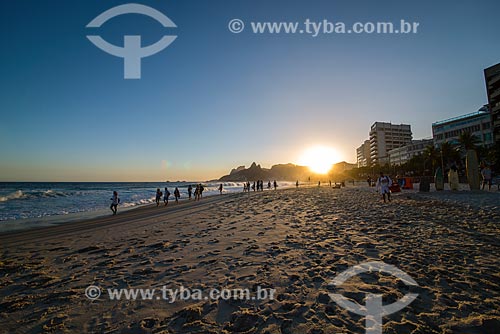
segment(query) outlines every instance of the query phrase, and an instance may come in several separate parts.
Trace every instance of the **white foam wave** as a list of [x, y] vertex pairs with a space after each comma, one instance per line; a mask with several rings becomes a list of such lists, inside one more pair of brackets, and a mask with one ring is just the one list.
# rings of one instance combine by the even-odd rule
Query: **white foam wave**
[[20, 190], [18, 190], [5, 196], [0, 196], [0, 202], [5, 202], [9, 200], [18, 199], [20, 199], [26, 197], [24, 193]]

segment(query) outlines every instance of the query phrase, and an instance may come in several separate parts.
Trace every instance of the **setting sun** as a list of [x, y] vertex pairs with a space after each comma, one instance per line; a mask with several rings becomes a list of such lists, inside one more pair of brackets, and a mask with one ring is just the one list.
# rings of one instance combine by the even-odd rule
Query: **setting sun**
[[333, 164], [339, 162], [340, 160], [339, 156], [336, 150], [330, 147], [322, 146], [315, 146], [304, 151], [298, 162], [301, 166], [302, 165], [309, 167], [312, 172], [320, 174], [324, 174], [328, 173], [331, 169]]

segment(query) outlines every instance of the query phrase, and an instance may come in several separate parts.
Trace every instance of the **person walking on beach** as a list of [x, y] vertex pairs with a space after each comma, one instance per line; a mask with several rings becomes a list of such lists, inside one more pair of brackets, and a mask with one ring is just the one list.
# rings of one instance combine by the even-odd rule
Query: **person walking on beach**
[[191, 201], [192, 195], [192, 189], [193, 189], [191, 185], [189, 185], [187, 190], [188, 190], [189, 201], [190, 199]]
[[196, 188], [194, 193], [195, 201], [200, 199], [200, 184], [198, 184], [197, 183]]
[[391, 201], [391, 193], [389, 188], [392, 183], [392, 180], [388, 177], [390, 176], [384, 176], [383, 172], [380, 172], [380, 176], [377, 181], [377, 188], [380, 192], [384, 201], [385, 204], [386, 202], [386, 195], [387, 193], [387, 198], [390, 203]]
[[221, 195], [222, 195], [223, 189], [223, 184], [221, 183], [218, 189]]
[[487, 165], [482, 169], [481, 174], [483, 179], [482, 190], [484, 190], [486, 184], [488, 184], [489, 189], [487, 189], [491, 191], [492, 179], [492, 173], [490, 167]]
[[164, 200], [164, 206], [167, 206], [168, 205], [168, 201], [169, 199], [170, 193], [167, 188], [166, 186], [165, 189], [163, 196], [164, 194], [163, 202]]
[[113, 215], [116, 215], [117, 213], [117, 207], [120, 202], [120, 200], [116, 191], [113, 191], [113, 195], [111, 199], [112, 203], [111, 202], [110, 208], [113, 213]]
[[256, 182], [254, 181], [252, 185], [252, 189], [255, 193], [256, 186]]
[[271, 189], [271, 182], [269, 179], [268, 184], [268, 189]]
[[296, 188], [300, 187], [299, 186], [299, 182], [297, 179], [296, 184]]
[[274, 185], [274, 190], [276, 190], [278, 186], [277, 182], [276, 181], [275, 179], [273, 183]]
[[158, 206], [159, 206], [162, 195], [162, 193], [159, 188], [157, 188], [155, 201], [158, 208]]
[[180, 192], [178, 188], [176, 187], [174, 191], [175, 202], [178, 203], [178, 201], [180, 197]]
[[199, 198], [202, 198], [202, 194], [204, 190], [204, 187], [200, 182], [199, 187], [200, 185], [199, 192]]
[[318, 187], [322, 186], [321, 185], [321, 181], [318, 181]]

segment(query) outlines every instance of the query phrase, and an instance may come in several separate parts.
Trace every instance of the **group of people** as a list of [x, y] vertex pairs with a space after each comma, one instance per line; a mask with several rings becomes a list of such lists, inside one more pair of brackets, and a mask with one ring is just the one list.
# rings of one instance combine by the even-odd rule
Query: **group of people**
[[[157, 208], [160, 204], [163, 197], [164, 206], [168, 205], [171, 194], [167, 187], [165, 187], [163, 193], [158, 187], [156, 191], [155, 201]], [[188, 195], [189, 200], [191, 200], [194, 194], [194, 200], [201, 200], [204, 189], [205, 189], [201, 183], [196, 185], [193, 194], [193, 186], [189, 185], [187, 189]], [[111, 199], [111, 203], [110, 208], [114, 215], [118, 214], [117, 213], [117, 208], [120, 202], [117, 191], [113, 191], [113, 195]], [[181, 196], [180, 190], [176, 186], [173, 194], [176, 203], [178, 203]], [[222, 183], [219, 188], [222, 195]]]
[[[481, 170], [480, 172], [482, 180], [482, 190], [485, 190], [485, 187], [488, 186], [488, 190], [491, 191], [492, 181], [492, 171], [489, 165], [484, 165]], [[458, 170], [456, 166], [457, 165], [452, 165], [449, 170], [448, 173], [448, 181], [450, 186], [450, 190], [459, 190], [459, 177]]]
[[[163, 194], [159, 187], [156, 192], [155, 202], [157, 207], [160, 205], [161, 199], [163, 195], [163, 198], [164, 206], [168, 205], [169, 198], [171, 194], [168, 189], [166, 186]], [[180, 193], [178, 187], [175, 187], [174, 194], [175, 201], [177, 204], [180, 197]]]
[[[491, 191], [492, 181], [492, 171], [489, 165], [484, 165], [480, 172], [482, 179], [482, 190], [484, 190], [486, 186], [488, 186], [488, 190]], [[450, 185], [450, 189], [453, 190], [458, 190], [459, 179], [457, 167], [454, 165], [452, 165], [448, 173], [448, 181]]]
[[[244, 184], [243, 191], [246, 192], [250, 192], [250, 189], [254, 191], [263, 191], [264, 189], [264, 181], [262, 180], [258, 180], [253, 182], [253, 184], [252, 184], [248, 181]], [[271, 185], [271, 183], [270, 179], [267, 184], [267, 189], [271, 189], [273, 186], [275, 190], [276, 190], [278, 186], [277, 182], [275, 179]]]
[[192, 185], [189, 185], [187, 189], [188, 191], [188, 197], [190, 201], [192, 198], [192, 197], [194, 194], [194, 200], [200, 200], [202, 197], [203, 192], [205, 188], [204, 187], [200, 182], [199, 184], [197, 184], [193, 194], [193, 188]]
[[[194, 201], [202, 199], [203, 192], [205, 189], [203, 185], [200, 183], [195, 186], [193, 193], [193, 186], [189, 185], [187, 189], [188, 199], [190, 200], [194, 197]], [[155, 200], [158, 207], [163, 195], [163, 201], [165, 206], [167, 206], [169, 201], [170, 193], [167, 187], [165, 187], [165, 191], [163, 194], [158, 187], [156, 194], [156, 198]], [[179, 189], [175, 186], [174, 194], [175, 202], [178, 203], [181, 196]], [[222, 185], [221, 183], [219, 190], [222, 192]]]
[[[391, 194], [390, 187], [393, 182], [390, 177], [381, 172], [379, 177], [376, 182], [376, 189], [381, 193], [384, 203], [387, 199], [390, 203], [391, 199]], [[459, 177], [458, 170], [456, 165], [452, 165], [448, 172], [448, 182], [451, 190], [459, 190]], [[492, 180], [492, 172], [489, 165], [485, 165], [481, 170], [482, 182], [482, 189], [483, 191], [487, 185], [489, 190], [491, 190]], [[369, 186], [371, 186], [373, 181], [371, 177], [368, 177], [367, 181]]]

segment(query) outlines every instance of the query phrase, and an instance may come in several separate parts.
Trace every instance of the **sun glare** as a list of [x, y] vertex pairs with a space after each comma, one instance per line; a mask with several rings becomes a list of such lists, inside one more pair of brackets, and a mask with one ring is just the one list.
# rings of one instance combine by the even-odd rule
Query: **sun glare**
[[340, 161], [339, 156], [336, 150], [330, 147], [322, 146], [317, 146], [305, 150], [300, 158], [298, 164], [309, 167], [312, 172], [320, 174], [326, 174], [332, 169], [332, 165]]

